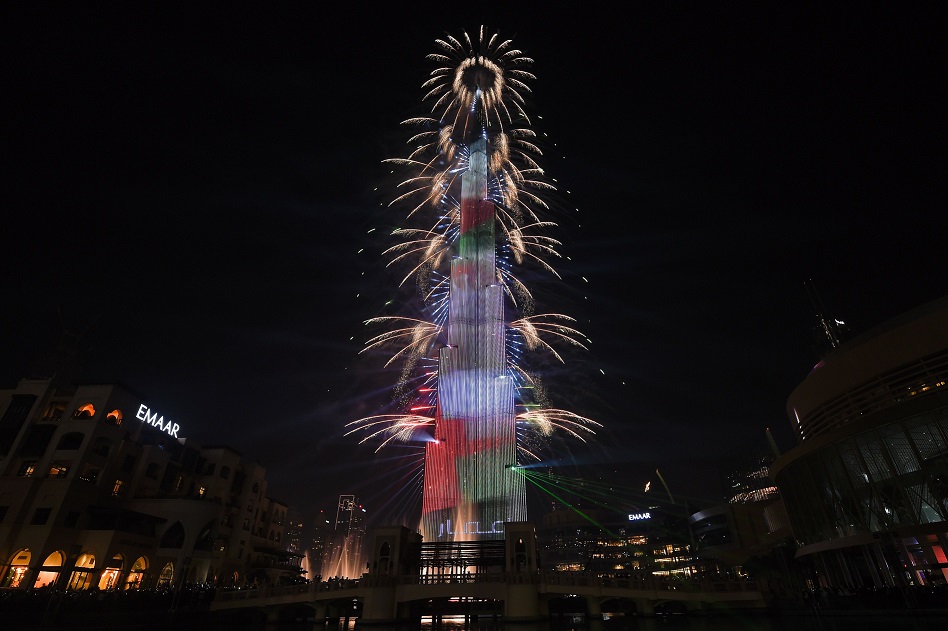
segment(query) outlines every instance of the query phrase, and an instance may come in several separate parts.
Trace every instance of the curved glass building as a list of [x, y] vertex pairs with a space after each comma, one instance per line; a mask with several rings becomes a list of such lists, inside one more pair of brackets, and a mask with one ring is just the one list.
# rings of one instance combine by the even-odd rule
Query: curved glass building
[[948, 339], [948, 297], [915, 309], [845, 344], [823, 359], [789, 397], [787, 411], [799, 444], [774, 463], [771, 473], [784, 499], [798, 547], [797, 559], [808, 560], [824, 585], [851, 588], [948, 583]]

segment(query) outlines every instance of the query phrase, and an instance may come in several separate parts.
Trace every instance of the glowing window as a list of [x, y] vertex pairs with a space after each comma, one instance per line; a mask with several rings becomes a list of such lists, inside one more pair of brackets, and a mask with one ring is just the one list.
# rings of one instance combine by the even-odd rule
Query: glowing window
[[95, 568], [95, 556], [89, 553], [85, 553], [80, 555], [75, 565], [76, 569], [71, 575], [67, 585], [67, 589], [76, 591], [88, 589], [91, 585], [94, 572], [89, 571]]
[[0, 586], [13, 588], [20, 587], [27, 571], [29, 563], [31, 559], [31, 552], [27, 549], [23, 549], [16, 553], [11, 561], [9, 569], [0, 582]]
[[27, 549], [23, 549], [18, 552], [14, 557], [11, 564], [14, 565], [28, 565], [31, 559], [31, 552]]
[[57, 462], [52, 464], [48, 473], [48, 477], [59, 478], [64, 478], [68, 473], [69, 469], [69, 465], [66, 463]]
[[98, 590], [108, 590], [116, 588], [118, 584], [119, 577], [124, 566], [124, 557], [120, 554], [116, 554], [108, 563], [105, 569], [99, 577]]
[[62, 552], [57, 551], [50, 554], [44, 561], [37, 574], [34, 584], [34, 588], [50, 587], [55, 584], [61, 571], [58, 569], [62, 567], [65, 558]]
[[132, 566], [124, 587], [124, 589], [139, 589], [145, 573], [148, 567], [147, 560], [143, 557], [139, 557]]
[[86, 404], [78, 408], [73, 414], [73, 418], [92, 418], [95, 414], [95, 407], [91, 404]]
[[117, 479], [113, 487], [112, 494], [114, 496], [118, 496], [121, 494], [124, 484], [122, 480]]
[[173, 564], [169, 562], [163, 568], [159, 576], [158, 585], [159, 587], [163, 587], [170, 586], [172, 582], [173, 578], [174, 571]]
[[106, 422], [113, 425], [120, 426], [123, 420], [123, 416], [120, 410], [116, 409], [108, 413], [106, 417]]

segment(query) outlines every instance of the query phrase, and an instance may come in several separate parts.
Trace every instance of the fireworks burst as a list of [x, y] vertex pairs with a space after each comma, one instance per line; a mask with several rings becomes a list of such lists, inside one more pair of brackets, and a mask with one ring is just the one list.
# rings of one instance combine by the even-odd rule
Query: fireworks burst
[[[390, 267], [405, 268], [399, 285], [414, 281], [420, 293], [416, 317], [376, 317], [365, 324], [388, 329], [368, 339], [363, 351], [383, 351], [390, 355], [385, 365], [402, 364], [401, 382], [396, 386], [404, 412], [371, 416], [347, 424], [347, 434], [360, 433], [363, 441], [379, 441], [379, 449], [393, 441], [433, 440], [444, 409], [438, 393], [441, 351], [453, 347], [451, 326], [461, 326], [475, 308], [465, 304], [480, 294], [459, 291], [459, 259], [473, 260], [470, 253], [490, 249], [486, 288], [497, 286], [504, 297], [502, 334], [504, 359], [494, 376], [513, 381], [516, 412], [518, 457], [539, 459], [537, 452], [557, 433], [585, 442], [599, 424], [589, 418], [550, 406], [530, 358], [541, 356], [564, 363], [559, 347], [586, 349], [587, 338], [574, 326], [576, 320], [562, 313], [534, 314], [535, 298], [520, 277], [527, 270], [547, 273], [552, 279], [561, 280], [550, 260], [559, 258], [559, 241], [544, 233], [557, 225], [543, 216], [550, 208], [544, 197], [556, 189], [537, 162], [543, 156], [524, 108], [534, 76], [528, 69], [533, 61], [500, 35], [486, 33], [483, 26], [475, 40], [466, 33], [436, 39], [437, 52], [427, 56], [436, 66], [422, 86], [432, 115], [407, 119], [403, 124], [413, 129], [408, 156], [385, 161], [408, 172], [390, 205], [406, 208], [405, 225], [391, 233], [399, 241], [384, 252]], [[465, 207], [462, 179], [481, 170], [486, 174], [486, 193], [481, 201]], [[461, 246], [465, 234], [473, 234], [474, 245]], [[474, 224], [490, 226], [485, 229], [471, 228]], [[485, 233], [493, 241], [484, 246]]]

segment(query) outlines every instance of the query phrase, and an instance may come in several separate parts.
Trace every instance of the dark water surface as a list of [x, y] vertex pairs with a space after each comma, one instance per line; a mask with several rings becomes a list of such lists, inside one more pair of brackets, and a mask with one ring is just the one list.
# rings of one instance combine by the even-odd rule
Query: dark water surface
[[[830, 613], [804, 612], [787, 614], [725, 613], [706, 616], [693, 615], [642, 617], [635, 616], [586, 621], [581, 616], [538, 623], [494, 623], [483, 620], [476, 624], [465, 626], [463, 620], [447, 621], [438, 626], [424, 622], [420, 625], [359, 625], [354, 621], [335, 623], [269, 623], [245, 627], [248, 631], [502, 631], [768, 631], [948, 631], [948, 613], [934, 612], [904, 612]], [[240, 629], [229, 625], [228, 629]]]

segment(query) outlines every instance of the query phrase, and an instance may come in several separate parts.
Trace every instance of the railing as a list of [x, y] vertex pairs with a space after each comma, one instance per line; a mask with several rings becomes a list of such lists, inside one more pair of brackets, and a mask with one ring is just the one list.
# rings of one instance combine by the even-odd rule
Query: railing
[[648, 576], [621, 578], [596, 577], [579, 573], [563, 572], [542, 572], [541, 577], [541, 582], [550, 585], [611, 588], [658, 591], [713, 592], [754, 592], [759, 591], [759, 586], [756, 580], [727, 580], [721, 581], [681, 579], [667, 579]]
[[266, 586], [255, 588], [223, 589], [216, 592], [214, 600], [227, 602], [287, 596], [302, 594], [322, 594], [347, 589], [360, 587], [360, 580], [354, 579], [338, 579], [340, 580], [282, 586]]
[[754, 580], [704, 580], [668, 579], [652, 577], [604, 578], [579, 573], [561, 572], [519, 573], [484, 572], [389, 576], [364, 576], [360, 579], [342, 579], [287, 586], [265, 586], [257, 588], [218, 590], [214, 599], [223, 602], [269, 598], [302, 594], [315, 595], [350, 589], [366, 589], [404, 585], [432, 585], [489, 583], [532, 584], [560, 587], [579, 588], [576, 592], [582, 592], [586, 589], [615, 589], [635, 591], [672, 591], [684, 594], [709, 593], [747, 593], [760, 591], [758, 582]]

